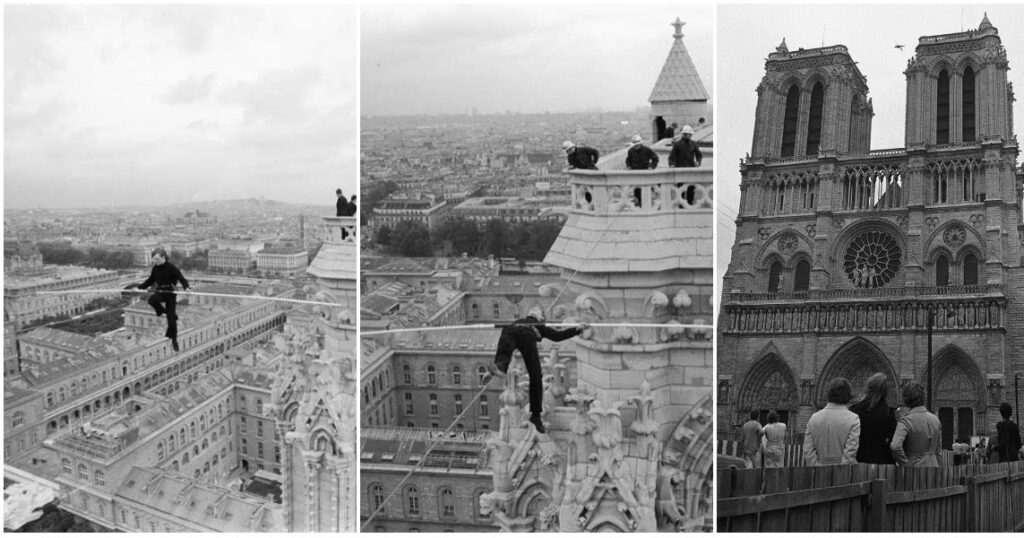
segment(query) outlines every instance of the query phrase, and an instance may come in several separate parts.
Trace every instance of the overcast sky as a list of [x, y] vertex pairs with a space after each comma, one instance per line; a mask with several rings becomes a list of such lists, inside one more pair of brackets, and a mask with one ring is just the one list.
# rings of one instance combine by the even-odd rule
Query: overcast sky
[[[920, 37], [976, 29], [987, 11], [991, 23], [998, 29], [1010, 63], [1009, 80], [1014, 83], [1019, 96], [1024, 85], [1024, 5], [939, 5], [887, 6], [882, 5], [822, 6], [809, 4], [796, 6], [748, 6], [722, 5], [719, 9], [717, 70], [720, 74], [716, 109], [716, 201], [719, 209], [716, 241], [718, 246], [717, 268], [720, 278], [727, 268], [735, 235], [735, 217], [739, 202], [739, 161], [751, 150], [754, 116], [757, 98], [755, 90], [763, 76], [765, 59], [785, 37], [790, 50], [842, 44], [847, 46], [850, 54], [866, 79], [875, 114], [872, 124], [872, 149], [904, 147], [906, 79], [903, 73]], [[1019, 130], [1024, 124], [1024, 106], [1017, 102], [1014, 125]], [[896, 43], [906, 46], [901, 50], [895, 48]]]
[[676, 5], [550, 5], [366, 6], [362, 7], [361, 54], [362, 115], [465, 113], [475, 108], [481, 113], [518, 112], [572, 112], [589, 109], [628, 110], [645, 105], [672, 44], [672, 22], [679, 16], [686, 24], [683, 28], [684, 42], [710, 94], [712, 74], [713, 5], [684, 3]]
[[333, 204], [335, 187], [357, 191], [356, 84], [357, 17], [353, 6], [283, 6], [9, 5], [5, 6], [4, 207], [76, 207], [170, 203], [256, 197], [292, 202]]

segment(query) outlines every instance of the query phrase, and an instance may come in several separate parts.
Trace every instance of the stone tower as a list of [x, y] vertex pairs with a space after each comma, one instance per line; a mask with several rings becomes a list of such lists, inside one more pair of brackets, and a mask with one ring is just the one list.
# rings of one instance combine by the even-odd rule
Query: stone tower
[[[522, 371], [513, 370], [502, 395], [501, 428], [490, 440], [494, 490], [482, 498], [483, 508], [504, 531], [668, 531], [705, 529], [709, 510], [712, 451], [710, 330], [684, 330], [681, 324], [710, 324], [712, 285], [712, 168], [709, 150], [701, 168], [661, 168], [651, 171], [619, 171], [625, 151], [610, 154], [599, 163], [600, 171], [569, 171], [572, 201], [571, 214], [544, 261], [562, 269], [563, 282], [541, 289], [541, 296], [550, 298], [549, 318], [568, 322], [645, 323], [655, 327], [594, 327], [575, 339], [575, 358], [558, 348], [546, 361], [544, 419], [549, 431], [543, 436], [525, 422], [527, 414]], [[665, 143], [653, 146], [667, 160]]]
[[[869, 375], [883, 372], [896, 387], [911, 379], [927, 384], [931, 368], [933, 407], [943, 424], [943, 445], [948, 449], [956, 438], [991, 434], [1014, 373], [1024, 371], [1024, 271], [1022, 260], [1020, 177], [1015, 170], [1019, 151], [1011, 123], [1012, 86], [1007, 80], [1007, 59], [997, 31], [985, 17], [976, 30], [921, 38], [907, 69], [906, 148], [868, 151], [869, 134], [841, 116], [851, 107], [829, 107], [836, 92], [841, 105], [852, 92], [854, 107], [868, 90], [843, 46], [789, 53], [784, 44], [769, 58], [760, 91], [752, 155], [741, 164], [741, 202], [732, 257], [723, 285], [723, 306], [719, 323], [719, 432], [735, 430], [750, 411], [775, 412], [799, 435], [810, 415], [824, 404], [824, 386], [836, 376], [849, 379], [858, 393]], [[824, 84], [822, 144], [818, 152], [799, 152], [803, 142], [806, 88], [817, 85], [819, 64], [829, 65], [839, 81]], [[799, 111], [779, 112], [782, 95], [799, 93]], [[831, 132], [827, 124], [833, 109], [838, 112]], [[853, 133], [844, 147], [841, 134]], [[784, 148], [795, 139], [793, 154]], [[784, 132], [795, 124], [795, 135]], [[934, 321], [930, 343], [929, 319]]]
[[673, 35], [674, 41], [660, 74], [649, 98], [651, 106], [650, 118], [652, 130], [652, 142], [665, 138], [665, 129], [674, 122], [681, 126], [689, 124], [695, 128], [701, 123], [709, 121], [708, 94], [689, 54], [683, 42], [682, 28], [685, 23], [677, 18], [672, 24], [675, 30]]
[[353, 316], [356, 300], [355, 219], [350, 217], [325, 217], [325, 235], [323, 245], [307, 272], [314, 277], [318, 287], [313, 296], [317, 302], [337, 303], [336, 307], [314, 306], [314, 322], [292, 327], [275, 341], [285, 355], [272, 388], [272, 407], [267, 411], [278, 416], [277, 429], [282, 440], [283, 502], [286, 508], [286, 524], [289, 531], [318, 532], [355, 532], [358, 522], [356, 484], [357, 445], [355, 435], [357, 397], [355, 359], [355, 321]]
[[750, 156], [757, 158], [815, 157], [820, 153], [863, 153], [869, 150], [871, 121], [873, 114], [865, 79], [843, 45], [790, 52], [784, 40], [770, 56], [765, 65], [766, 74], [757, 88], [758, 98], [755, 121], [754, 140]]

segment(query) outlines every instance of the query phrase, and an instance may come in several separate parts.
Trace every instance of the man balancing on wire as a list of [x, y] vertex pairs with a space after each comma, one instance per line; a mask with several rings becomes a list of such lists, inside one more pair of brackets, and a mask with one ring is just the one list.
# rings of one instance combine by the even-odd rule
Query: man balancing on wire
[[174, 289], [176, 283], [180, 282], [184, 290], [189, 290], [189, 284], [178, 268], [168, 261], [166, 250], [161, 247], [156, 247], [151, 254], [153, 265], [150, 276], [142, 283], [137, 286], [138, 289], [146, 289], [155, 284], [156, 288], [154, 292], [148, 299], [148, 304], [153, 307], [158, 318], [163, 314], [167, 315], [168, 326], [165, 336], [171, 339], [173, 351], [179, 351], [177, 336], [176, 296]]
[[512, 324], [503, 326], [499, 339], [494, 363], [487, 366], [492, 376], [504, 377], [507, 373], [514, 351], [519, 350], [523, 358], [529, 377], [529, 397], [531, 416], [530, 421], [541, 435], [546, 432], [541, 420], [543, 392], [542, 371], [537, 344], [543, 337], [553, 341], [561, 341], [580, 335], [589, 325], [583, 324], [563, 330], [557, 330], [547, 327], [544, 323], [543, 310], [539, 307], [532, 307], [528, 313], [527, 317], [516, 321]]

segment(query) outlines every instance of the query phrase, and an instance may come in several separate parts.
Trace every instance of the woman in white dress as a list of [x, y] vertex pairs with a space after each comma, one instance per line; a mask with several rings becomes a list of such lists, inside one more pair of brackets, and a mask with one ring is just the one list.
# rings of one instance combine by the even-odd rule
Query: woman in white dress
[[765, 439], [764, 458], [764, 466], [767, 468], [778, 468], [784, 466], [784, 461], [785, 447], [784, 442], [786, 431], [786, 425], [779, 421], [779, 417], [777, 412], [773, 410], [768, 413], [768, 423], [763, 430], [763, 434]]

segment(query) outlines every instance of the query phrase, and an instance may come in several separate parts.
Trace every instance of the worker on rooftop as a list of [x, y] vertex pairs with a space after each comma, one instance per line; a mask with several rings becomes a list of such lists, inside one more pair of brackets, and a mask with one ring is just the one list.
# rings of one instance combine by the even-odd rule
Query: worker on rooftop
[[570, 141], [563, 142], [563, 149], [566, 154], [569, 169], [585, 169], [596, 170], [599, 157], [599, 153], [596, 149], [585, 146], [578, 146]]
[[643, 139], [638, 133], [631, 138], [631, 146], [628, 151], [625, 163], [629, 170], [644, 170], [657, 168], [659, 158], [655, 152], [650, 148], [643, 144]]
[[678, 168], [681, 167], [699, 167], [703, 158], [702, 153], [696, 143], [692, 141], [693, 129], [690, 125], [685, 125], [682, 129], [679, 138], [673, 142], [671, 151], [669, 155], [669, 166]]

